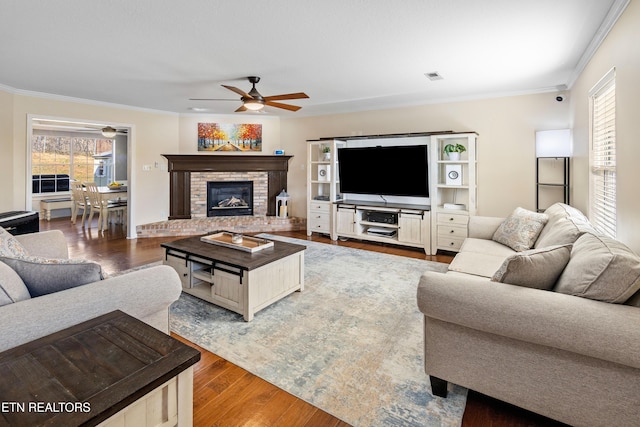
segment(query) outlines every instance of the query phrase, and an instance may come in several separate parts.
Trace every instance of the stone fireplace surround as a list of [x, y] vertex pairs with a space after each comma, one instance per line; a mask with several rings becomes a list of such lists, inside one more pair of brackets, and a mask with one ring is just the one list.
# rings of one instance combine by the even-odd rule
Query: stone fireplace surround
[[[137, 237], [150, 237], [195, 235], [217, 230], [225, 230], [249, 233], [276, 231], [294, 231], [306, 229], [306, 218], [279, 218], [275, 216], [275, 198], [282, 190], [287, 188], [288, 161], [293, 156], [258, 155], [163, 154], [168, 160], [168, 171], [170, 175], [170, 210], [168, 220], [155, 223], [136, 226]], [[206, 217], [206, 180], [250, 180], [254, 182], [254, 216]]]

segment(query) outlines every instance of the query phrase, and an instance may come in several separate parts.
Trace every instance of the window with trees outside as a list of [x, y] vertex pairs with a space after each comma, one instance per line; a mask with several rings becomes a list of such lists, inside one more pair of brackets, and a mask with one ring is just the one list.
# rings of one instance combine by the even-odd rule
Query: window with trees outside
[[591, 125], [590, 130], [590, 189], [589, 212], [590, 220], [599, 231], [610, 237], [616, 237], [616, 118], [615, 69], [611, 69], [590, 92]]
[[82, 182], [93, 181], [100, 185], [105, 185], [114, 180], [113, 155], [114, 141], [110, 139], [81, 136], [58, 135], [41, 131], [34, 131], [31, 142], [31, 156], [32, 194], [49, 193], [69, 191], [69, 180], [76, 180]]

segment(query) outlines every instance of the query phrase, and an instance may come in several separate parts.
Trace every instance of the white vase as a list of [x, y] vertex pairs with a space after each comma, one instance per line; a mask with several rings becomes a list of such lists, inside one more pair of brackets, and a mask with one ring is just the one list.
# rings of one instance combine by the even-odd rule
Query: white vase
[[448, 155], [449, 160], [454, 161], [459, 161], [461, 153], [459, 152], [449, 152]]
[[324, 154], [323, 152], [323, 157], [324, 161], [330, 161], [331, 157], [331, 153], [329, 152], [325, 152]]

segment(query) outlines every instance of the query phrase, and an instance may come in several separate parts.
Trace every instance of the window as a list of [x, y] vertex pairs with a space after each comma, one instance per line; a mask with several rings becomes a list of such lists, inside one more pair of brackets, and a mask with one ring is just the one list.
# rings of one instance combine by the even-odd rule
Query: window
[[615, 84], [615, 69], [612, 69], [590, 92], [591, 127], [590, 132], [591, 147], [590, 152], [590, 190], [589, 213], [590, 219], [597, 230], [610, 237], [616, 237], [616, 119]]
[[69, 180], [71, 179], [83, 182], [94, 181], [99, 185], [105, 185], [114, 180], [113, 161], [113, 140], [93, 137], [63, 135], [62, 132], [34, 130], [31, 142], [31, 156], [32, 194], [43, 193], [69, 191]]

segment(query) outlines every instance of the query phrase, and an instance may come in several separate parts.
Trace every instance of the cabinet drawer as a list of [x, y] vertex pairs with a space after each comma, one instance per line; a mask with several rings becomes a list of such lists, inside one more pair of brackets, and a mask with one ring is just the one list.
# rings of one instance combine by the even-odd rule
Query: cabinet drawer
[[314, 222], [323, 222], [327, 224], [327, 226], [329, 225], [330, 215], [329, 213], [314, 212], [310, 212], [310, 216], [307, 220]]
[[329, 222], [328, 220], [324, 221], [325, 220], [319, 220], [311, 218], [312, 219], [308, 219], [308, 230], [311, 231], [316, 231], [327, 232], [327, 233], [330, 231]]
[[310, 203], [310, 211], [330, 212], [330, 204], [328, 203], [324, 203], [312, 201]]
[[458, 238], [438, 235], [438, 248], [440, 249], [452, 251], [459, 251], [460, 248], [464, 240], [463, 238]]
[[437, 213], [437, 224], [446, 224], [467, 225], [469, 219], [468, 215], [451, 214], [443, 213]]
[[438, 228], [438, 235], [446, 239], [452, 237], [465, 239], [467, 236], [467, 227], [456, 226], [445, 224], [447, 225], [438, 225], [437, 230]]

